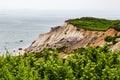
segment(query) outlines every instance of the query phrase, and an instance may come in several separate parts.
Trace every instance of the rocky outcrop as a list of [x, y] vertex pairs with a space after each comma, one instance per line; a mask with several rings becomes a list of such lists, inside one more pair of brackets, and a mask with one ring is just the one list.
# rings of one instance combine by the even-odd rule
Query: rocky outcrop
[[59, 26], [54, 28], [52, 28], [50, 32], [44, 34], [40, 34], [38, 38], [24, 51], [29, 52], [33, 51], [38, 52], [44, 49], [45, 48], [54, 48], [52, 49], [64, 46], [69, 47], [77, 43], [79, 42], [77, 41], [79, 41], [84, 37], [81, 33], [81, 32], [77, 30], [77, 28], [72, 25], [71, 25], [67, 23], [66, 22], [63, 26]]
[[39, 52], [43, 50], [45, 48], [54, 48], [52, 49], [62, 47], [64, 46], [68, 48], [64, 51], [70, 52], [74, 49], [88, 46], [103, 46], [105, 43], [104, 38], [107, 36], [120, 36], [120, 32], [116, 31], [115, 29], [111, 28], [106, 31], [94, 31], [83, 29], [78, 29], [74, 26], [68, 23], [66, 23], [62, 26], [58, 26], [53, 28], [51, 28], [51, 31], [47, 33], [43, 34], [40, 34], [38, 38], [33, 42], [32, 43], [29, 47], [25, 49], [25, 52]]

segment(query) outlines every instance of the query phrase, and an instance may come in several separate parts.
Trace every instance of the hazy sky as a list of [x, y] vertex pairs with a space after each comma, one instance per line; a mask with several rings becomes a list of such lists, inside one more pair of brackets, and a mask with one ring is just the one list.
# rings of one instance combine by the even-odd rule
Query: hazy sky
[[101, 10], [116, 11], [120, 10], [119, 7], [120, 9], [120, 0], [0, 0], [0, 10], [6, 10], [10, 9], [8, 10], [14, 9], [12, 10], [16, 9], [18, 10], [21, 9], [40, 10]]

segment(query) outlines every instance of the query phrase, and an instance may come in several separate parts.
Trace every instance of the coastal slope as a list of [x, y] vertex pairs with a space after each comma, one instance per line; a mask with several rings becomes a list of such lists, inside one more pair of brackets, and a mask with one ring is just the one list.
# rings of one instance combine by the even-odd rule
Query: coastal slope
[[[112, 50], [113, 50], [117, 49], [116, 44], [118, 44], [119, 40], [118, 37], [119, 39], [120, 34], [119, 30], [117, 30], [113, 27], [108, 27], [108, 29], [106, 30], [96, 30], [86, 29], [82, 27], [79, 28], [71, 23], [66, 21], [64, 24], [64, 25], [51, 28], [51, 31], [47, 33], [43, 34], [40, 34], [38, 38], [34, 41], [32, 43], [29, 47], [25, 49], [25, 51], [26, 53], [31, 52], [39, 52], [43, 50], [45, 48], [50, 48], [54, 49], [58, 48], [65, 47], [64, 53], [65, 52], [70, 52], [75, 49], [80, 48], [85, 48], [87, 46], [92, 46], [96, 47], [99, 46], [103, 46], [105, 43], [112, 44], [111, 49]], [[105, 39], [107, 36], [114, 37], [118, 36], [117, 37], [117, 42], [113, 44], [112, 41], [106, 42]], [[115, 38], [114, 40], [116, 40]]]

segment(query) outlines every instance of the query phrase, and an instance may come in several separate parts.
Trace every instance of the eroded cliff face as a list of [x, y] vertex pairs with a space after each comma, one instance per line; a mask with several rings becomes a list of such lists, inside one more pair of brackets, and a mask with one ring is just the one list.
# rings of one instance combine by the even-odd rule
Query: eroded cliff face
[[79, 42], [77, 41], [79, 41], [84, 37], [81, 33], [81, 32], [77, 30], [77, 28], [72, 25], [71, 25], [67, 23], [66, 22], [63, 26], [59, 26], [57, 27], [51, 28], [51, 31], [47, 33], [44, 34], [40, 34], [38, 38], [24, 51], [28, 52], [33, 51], [38, 52], [44, 49], [45, 48], [54, 48], [52, 49], [64, 46], [69, 47], [77, 43]]
[[120, 36], [120, 32], [116, 31], [115, 29], [111, 28], [106, 31], [93, 31], [82, 29], [78, 29], [74, 26], [68, 23], [66, 23], [62, 26], [59, 26], [52, 28], [51, 27], [51, 31], [47, 33], [43, 34], [40, 34], [38, 38], [33, 42], [32, 43], [29, 47], [25, 49], [25, 52], [39, 52], [43, 50], [45, 48], [57, 48], [65, 46], [68, 48], [64, 51], [70, 52], [74, 49], [88, 46], [103, 46], [105, 43], [104, 38], [107, 36]]

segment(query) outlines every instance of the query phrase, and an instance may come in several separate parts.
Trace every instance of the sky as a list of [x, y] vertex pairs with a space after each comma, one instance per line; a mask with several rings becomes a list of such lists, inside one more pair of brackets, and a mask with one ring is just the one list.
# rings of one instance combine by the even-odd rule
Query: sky
[[120, 0], [0, 0], [0, 10], [96, 10], [100, 11], [98, 10], [107, 11], [105, 10], [110, 11], [119, 11], [120, 5]]

